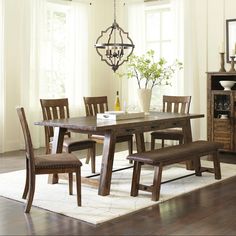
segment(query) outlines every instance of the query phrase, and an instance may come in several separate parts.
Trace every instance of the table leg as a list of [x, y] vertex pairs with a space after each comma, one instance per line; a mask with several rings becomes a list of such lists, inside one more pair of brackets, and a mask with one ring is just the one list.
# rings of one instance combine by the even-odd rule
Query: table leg
[[[63, 149], [63, 146], [64, 136], [67, 129], [62, 128], [58, 127], [55, 127], [54, 130], [54, 135], [53, 140], [52, 149], [51, 153], [53, 154], [57, 153], [61, 153]], [[58, 183], [58, 174], [52, 174], [54, 175], [49, 175], [48, 182], [49, 183], [54, 184]]]
[[136, 141], [137, 152], [144, 152], [145, 150], [145, 149], [144, 134], [142, 133], [135, 133]]
[[116, 137], [114, 133], [106, 133], [105, 136], [103, 147], [103, 153], [101, 169], [100, 181], [99, 185], [98, 194], [102, 196], [105, 196], [110, 194], [110, 189], [112, 173], [113, 162], [115, 149], [115, 145]]
[[[191, 124], [190, 119], [187, 119], [185, 125], [182, 127], [184, 136], [184, 143], [188, 143], [192, 142], [192, 135]], [[194, 165], [193, 161], [187, 161], [186, 164], [186, 169], [189, 170], [194, 170]]]

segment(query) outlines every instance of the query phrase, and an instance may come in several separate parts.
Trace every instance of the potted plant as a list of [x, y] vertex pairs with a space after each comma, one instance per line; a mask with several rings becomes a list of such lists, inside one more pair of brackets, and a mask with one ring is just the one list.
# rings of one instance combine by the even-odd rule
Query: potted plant
[[153, 87], [163, 85], [171, 85], [171, 78], [177, 69], [182, 69], [183, 67], [182, 63], [177, 60], [172, 64], [168, 65], [166, 60], [163, 58], [161, 58], [157, 61], [154, 60], [154, 54], [155, 54], [154, 50], [149, 50], [144, 54], [140, 56], [135, 55], [131, 55], [127, 63], [127, 72], [117, 74], [121, 77], [125, 76], [128, 78], [136, 78], [138, 85], [138, 90], [139, 104], [142, 111], [147, 112], [149, 111], [151, 96], [151, 94]]

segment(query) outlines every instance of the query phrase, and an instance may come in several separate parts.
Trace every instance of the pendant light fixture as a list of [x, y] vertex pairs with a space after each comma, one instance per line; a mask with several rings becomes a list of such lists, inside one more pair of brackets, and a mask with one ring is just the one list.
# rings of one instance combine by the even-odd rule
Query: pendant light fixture
[[124, 62], [128, 61], [129, 56], [131, 55], [135, 47], [128, 33], [123, 30], [118, 24], [116, 21], [116, 0], [114, 0], [114, 20], [113, 24], [104, 31], [101, 31], [101, 34], [97, 39], [95, 46], [97, 52], [100, 56], [102, 61], [104, 61], [110, 66], [111, 66], [113, 71], [115, 72]]

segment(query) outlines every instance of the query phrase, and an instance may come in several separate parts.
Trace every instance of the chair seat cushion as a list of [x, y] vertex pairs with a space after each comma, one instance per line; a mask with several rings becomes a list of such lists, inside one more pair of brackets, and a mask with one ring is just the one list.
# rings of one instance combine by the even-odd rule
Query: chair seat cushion
[[[93, 148], [96, 143], [94, 140], [89, 139], [83, 140], [79, 140], [75, 138], [70, 138], [66, 137], [64, 138], [63, 147], [69, 149], [72, 147], [73, 147], [73, 150], [82, 150], [90, 148]], [[52, 146], [52, 142], [53, 142], [51, 139], [50, 144], [50, 149]]]
[[95, 144], [97, 143], [93, 140], [89, 139], [84, 140], [80, 140], [72, 138], [64, 138], [63, 146], [66, 147], [72, 146], [73, 144], [73, 146], [84, 147], [93, 147], [94, 143]]
[[119, 143], [119, 142], [132, 141], [133, 135], [120, 135], [122, 136], [117, 136], [116, 138], [116, 142]]
[[167, 129], [155, 131], [151, 133], [151, 136], [156, 139], [164, 139], [175, 140], [182, 139], [183, 137], [183, 133], [181, 128], [175, 128], [171, 129]]
[[75, 155], [67, 153], [59, 153], [57, 154], [44, 155], [36, 156], [35, 159], [35, 167], [36, 169], [47, 168], [74, 168], [82, 166], [82, 164], [78, 158]]

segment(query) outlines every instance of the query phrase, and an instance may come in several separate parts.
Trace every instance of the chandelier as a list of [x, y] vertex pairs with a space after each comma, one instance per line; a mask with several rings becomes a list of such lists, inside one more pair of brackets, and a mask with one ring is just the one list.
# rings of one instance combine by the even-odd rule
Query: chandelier
[[117, 24], [116, 19], [116, 0], [114, 0], [114, 20], [113, 24], [104, 31], [101, 31], [101, 34], [97, 39], [95, 46], [97, 52], [100, 56], [102, 61], [104, 61], [110, 66], [111, 66], [113, 71], [115, 72], [124, 62], [128, 61], [129, 57], [132, 53], [135, 47], [128, 33], [126, 32]]

